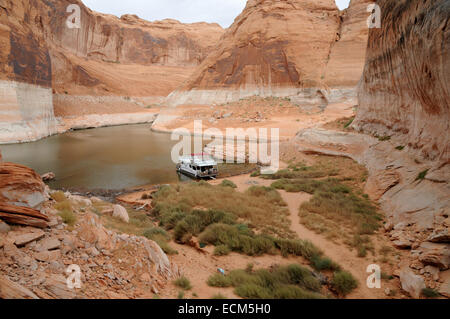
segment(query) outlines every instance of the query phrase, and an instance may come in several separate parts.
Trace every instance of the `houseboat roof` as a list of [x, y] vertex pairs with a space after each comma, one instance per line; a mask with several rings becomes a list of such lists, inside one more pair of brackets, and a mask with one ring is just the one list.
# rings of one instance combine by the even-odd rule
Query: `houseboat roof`
[[180, 162], [191, 164], [201, 167], [208, 166], [216, 166], [217, 162], [208, 154], [193, 154], [189, 156], [183, 156], [179, 158]]

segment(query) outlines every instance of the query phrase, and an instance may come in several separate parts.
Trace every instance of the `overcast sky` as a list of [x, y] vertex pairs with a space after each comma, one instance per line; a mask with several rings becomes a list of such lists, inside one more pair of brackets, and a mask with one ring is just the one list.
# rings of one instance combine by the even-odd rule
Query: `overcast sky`
[[[124, 14], [135, 14], [144, 19], [151, 21], [169, 18], [175, 19], [185, 23], [202, 22], [200, 21], [211, 22], [216, 22], [225, 28], [231, 25], [236, 17], [241, 13], [245, 6], [247, 0], [82, 0], [84, 4], [93, 10], [104, 13], [113, 14], [119, 17]], [[349, 0], [336, 0], [338, 7], [341, 9], [348, 7]]]

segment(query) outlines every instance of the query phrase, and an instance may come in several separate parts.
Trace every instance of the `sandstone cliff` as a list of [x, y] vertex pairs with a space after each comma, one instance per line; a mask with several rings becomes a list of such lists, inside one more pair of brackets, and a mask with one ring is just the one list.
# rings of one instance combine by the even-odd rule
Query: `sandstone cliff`
[[382, 18], [382, 28], [370, 30], [367, 60], [359, 92], [360, 108], [353, 126], [357, 129], [381, 136], [394, 135], [403, 145], [420, 151], [421, 158], [425, 160], [438, 160], [443, 163], [450, 161], [450, 139], [449, 135], [450, 121], [450, 39], [449, 22], [450, 0], [422, 1], [418, 0], [402, 1], [378, 0], [377, 4], [381, 6]]
[[349, 9], [343, 12], [338, 10], [333, 0], [314, 1], [310, 0], [250, 0], [242, 13], [225, 33], [217, 47], [198, 68], [187, 83], [169, 96], [169, 104], [181, 104], [198, 103], [202, 104], [230, 102], [250, 95], [271, 96], [291, 96], [302, 101], [310, 99], [334, 99], [329, 87], [351, 89], [357, 84], [362, 72], [367, 36], [367, 24], [366, 1], [353, 0]]
[[[55, 116], [70, 117], [98, 113], [97, 107], [104, 106], [100, 113], [125, 113], [143, 111], [145, 106], [159, 101], [187, 79], [194, 69], [206, 56], [224, 31], [219, 25], [203, 23], [185, 24], [172, 20], [149, 22], [132, 15], [125, 15], [120, 18], [91, 11], [81, 1], [55, 0], [38, 1], [34, 0], [0, 0], [0, 41], [2, 49], [0, 53], [0, 143], [28, 141], [35, 140], [58, 132]], [[66, 22], [71, 13], [65, 11], [70, 4], [76, 4], [81, 8], [80, 28], [68, 28]], [[117, 96], [109, 103], [104, 103], [104, 96]], [[127, 97], [141, 97], [138, 102]]]

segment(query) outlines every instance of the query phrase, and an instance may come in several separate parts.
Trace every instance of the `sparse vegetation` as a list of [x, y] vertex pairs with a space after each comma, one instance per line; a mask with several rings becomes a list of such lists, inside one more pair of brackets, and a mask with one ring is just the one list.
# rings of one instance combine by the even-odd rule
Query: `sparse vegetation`
[[231, 249], [226, 245], [218, 245], [220, 246], [216, 246], [214, 250], [214, 255], [219, 256], [223, 256], [228, 255], [231, 251]]
[[153, 227], [145, 230], [142, 234], [145, 237], [156, 242], [161, 248], [165, 253], [170, 255], [177, 254], [178, 252], [170, 246], [168, 242], [171, 240], [171, 236], [163, 229], [158, 227]]
[[226, 187], [237, 188], [236, 184], [233, 182], [229, 180], [225, 180], [227, 179], [223, 180], [221, 184], [220, 185], [224, 187]]
[[357, 288], [358, 284], [356, 280], [352, 275], [351, 273], [344, 271], [339, 271], [334, 274], [332, 281], [331, 279], [331, 284], [334, 290], [339, 294], [344, 296], [348, 294], [352, 291]]
[[416, 179], [415, 180], [415, 181], [424, 180], [426, 176], [428, 173], [429, 169], [427, 169], [419, 173]]
[[52, 193], [51, 192], [50, 197], [57, 202], [62, 202], [67, 201], [67, 199], [64, 193], [65, 192], [60, 191], [56, 191]]
[[395, 147], [395, 149], [400, 151], [404, 150], [405, 146], [399, 146]]
[[189, 290], [192, 289], [192, 286], [190, 282], [185, 276], [179, 278], [174, 281], [174, 285], [185, 290]]
[[437, 290], [430, 288], [424, 288], [422, 291], [422, 295], [427, 298], [437, 298], [441, 295], [440, 294]]
[[218, 178], [226, 178], [228, 177], [251, 173], [255, 171], [259, 168], [257, 164], [243, 163], [223, 163], [218, 165], [219, 175], [218, 173]]
[[309, 299], [324, 298], [319, 292], [321, 287], [319, 282], [308, 269], [296, 264], [293, 264], [288, 266], [276, 267], [270, 270], [262, 269], [250, 272], [246, 270], [234, 270], [225, 276], [215, 274], [208, 279], [208, 285], [216, 287], [234, 287], [237, 295], [243, 298], [254, 299]]
[[55, 209], [58, 210], [58, 214], [62, 219], [64, 223], [70, 226], [74, 226], [77, 220], [77, 217], [73, 210], [72, 203], [68, 200], [64, 198], [66, 198], [63, 193], [64, 197], [57, 195], [56, 196], [58, 199], [57, 203], [54, 206]]
[[58, 214], [62, 219], [64, 223], [70, 226], [74, 226], [77, 220], [77, 218], [74, 212], [70, 210], [63, 210], [58, 213]]
[[379, 141], [387, 141], [391, 140], [391, 136], [376, 136], [376, 139], [377, 137]]
[[[169, 230], [175, 228], [179, 222], [185, 221], [175, 232], [175, 240], [186, 241], [180, 237], [187, 233], [194, 235], [202, 232], [204, 228], [213, 223], [220, 223], [227, 224], [234, 223], [237, 218], [244, 220], [250, 228], [256, 228], [264, 233], [277, 235], [281, 237], [293, 236], [289, 226], [288, 213], [285, 205], [277, 191], [273, 189], [261, 189], [253, 188], [244, 194], [230, 187], [213, 186], [205, 182], [196, 182], [194, 183], [163, 187], [153, 195], [154, 214], [160, 221], [160, 226]], [[194, 216], [203, 213], [199, 213], [199, 209], [220, 212], [223, 216], [212, 220], [209, 216], [206, 220], [200, 220]]]
[[223, 300], [227, 299], [227, 297], [219, 293], [220, 294], [217, 294], [213, 295], [211, 299]]
[[353, 116], [344, 126], [344, 128], [346, 128], [350, 127], [350, 126], [353, 122], [355, 118]]

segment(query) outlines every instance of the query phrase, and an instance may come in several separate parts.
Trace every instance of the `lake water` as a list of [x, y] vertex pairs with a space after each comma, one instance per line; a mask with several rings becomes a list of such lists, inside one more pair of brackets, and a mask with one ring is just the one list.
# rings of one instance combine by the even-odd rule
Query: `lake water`
[[171, 148], [177, 142], [170, 139], [170, 134], [155, 133], [150, 130], [150, 125], [128, 125], [69, 132], [44, 139], [36, 142], [10, 145], [0, 145], [4, 161], [12, 162], [25, 165], [34, 169], [40, 174], [51, 172], [56, 173], [56, 180], [49, 183], [50, 187], [54, 189], [107, 189], [114, 190], [150, 184], [161, 184], [175, 182], [180, 179], [176, 171], [176, 165], [171, 159]]

